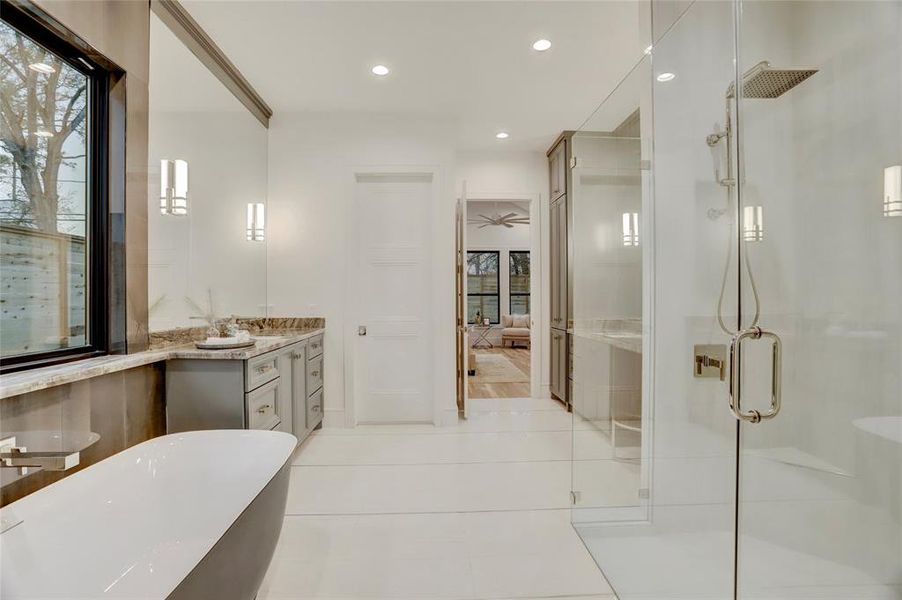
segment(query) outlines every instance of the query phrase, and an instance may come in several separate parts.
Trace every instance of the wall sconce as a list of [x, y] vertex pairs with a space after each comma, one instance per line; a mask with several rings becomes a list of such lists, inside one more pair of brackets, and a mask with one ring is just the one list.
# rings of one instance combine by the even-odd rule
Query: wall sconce
[[902, 165], [896, 165], [885, 168], [884, 173], [884, 191], [883, 214], [887, 217], [902, 217]]
[[173, 160], [161, 159], [161, 177], [160, 210], [161, 214], [165, 215], [184, 216], [188, 214], [188, 163], [183, 160]]
[[248, 203], [247, 208], [247, 224], [246, 237], [247, 241], [264, 241], [265, 237], [265, 207], [263, 203]]
[[638, 213], [622, 213], [623, 246], [639, 246], [639, 236]]
[[763, 240], [763, 206], [746, 206], [743, 210], [743, 240], [747, 242], [758, 242]]

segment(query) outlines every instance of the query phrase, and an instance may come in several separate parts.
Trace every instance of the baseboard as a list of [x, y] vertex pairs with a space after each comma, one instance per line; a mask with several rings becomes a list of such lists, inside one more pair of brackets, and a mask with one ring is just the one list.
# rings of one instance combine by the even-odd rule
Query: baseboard
[[344, 428], [348, 426], [345, 419], [345, 409], [325, 409], [323, 417], [323, 427], [334, 428]]
[[447, 408], [442, 411], [440, 415], [440, 422], [435, 424], [436, 426], [443, 427], [448, 427], [453, 426], [457, 424], [459, 420], [457, 407], [452, 408]]

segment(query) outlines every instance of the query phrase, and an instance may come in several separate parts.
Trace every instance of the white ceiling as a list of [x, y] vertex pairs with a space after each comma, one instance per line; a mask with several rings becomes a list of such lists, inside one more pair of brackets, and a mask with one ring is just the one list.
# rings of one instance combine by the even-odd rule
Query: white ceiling
[[249, 119], [254, 118], [229, 90], [209, 71], [156, 15], [151, 12], [150, 27], [150, 69], [149, 106], [151, 113], [164, 112], [223, 112], [246, 113]]
[[[639, 41], [639, 1], [580, 2], [550, 1], [522, 2], [382, 2], [340, 2], [183, 0], [185, 6], [276, 111], [328, 111], [427, 115], [458, 120], [459, 149], [472, 150], [505, 146], [518, 150], [545, 150], [561, 130], [578, 128], [642, 54]], [[540, 37], [551, 39], [554, 47], [543, 54], [530, 47]], [[379, 62], [393, 69], [388, 77], [376, 78], [369, 69]], [[510, 139], [501, 142], [494, 137], [499, 130], [509, 131]]]

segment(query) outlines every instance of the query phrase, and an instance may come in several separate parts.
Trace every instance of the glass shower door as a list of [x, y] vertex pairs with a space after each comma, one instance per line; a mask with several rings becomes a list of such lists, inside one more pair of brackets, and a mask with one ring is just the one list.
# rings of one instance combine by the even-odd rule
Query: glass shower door
[[[571, 516], [575, 528], [621, 600], [728, 600], [734, 598], [736, 478], [738, 424], [727, 409], [728, 386], [716, 369], [696, 375], [696, 349], [707, 355], [711, 365], [737, 327], [736, 202], [727, 197], [725, 142], [714, 148], [705, 143], [717, 124], [723, 129], [725, 91], [735, 79], [734, 11], [732, 2], [652, 3], [654, 42], [645, 56], [588, 120], [574, 141], [574, 406], [573, 491], [578, 493]], [[635, 146], [640, 152], [623, 152], [623, 162], [592, 158], [588, 150], [597, 145]], [[641, 331], [641, 347], [632, 346], [641, 370], [625, 348], [629, 333]], [[626, 134], [638, 107], [638, 142], [627, 140], [636, 133], [604, 137], [597, 132]], [[617, 476], [620, 468], [634, 468], [633, 480]], [[719, 326], [718, 312], [729, 328], [727, 333]], [[637, 424], [635, 432], [611, 422], [622, 424]], [[631, 382], [640, 373], [640, 390]]]
[[[740, 266], [748, 259], [741, 281], [742, 327], [759, 326], [765, 335], [753, 331], [741, 342], [737, 368], [740, 409], [746, 416], [740, 431], [737, 597], [747, 598], [902, 598], [902, 245], [902, 2], [756, 2], [742, 1], [739, 14], [738, 85], [738, 194], [741, 211]], [[774, 357], [776, 340], [781, 341], [782, 356]], [[754, 410], [764, 417], [757, 424]]]
[[639, 82], [642, 75], [648, 76], [648, 66], [643, 64], [635, 78], [626, 80], [616, 94], [625, 97], [615, 113], [602, 110], [591, 119], [593, 130], [582, 129], [571, 137], [571, 222], [573, 295], [572, 356], [573, 459], [572, 482], [575, 498], [573, 516], [576, 522], [639, 520], [646, 519], [648, 451], [642, 452], [650, 437], [642, 432], [650, 426], [647, 418], [643, 421], [643, 346], [643, 249], [640, 220], [644, 216], [642, 187]]

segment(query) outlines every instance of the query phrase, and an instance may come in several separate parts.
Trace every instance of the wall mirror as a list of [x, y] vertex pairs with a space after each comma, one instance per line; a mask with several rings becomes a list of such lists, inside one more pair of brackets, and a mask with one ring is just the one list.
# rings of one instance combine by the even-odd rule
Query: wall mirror
[[266, 251], [267, 129], [210, 71], [156, 14], [151, 15], [150, 43], [148, 265], [149, 289], [149, 328], [151, 333], [177, 328], [205, 326], [205, 316], [264, 316], [266, 312]]

